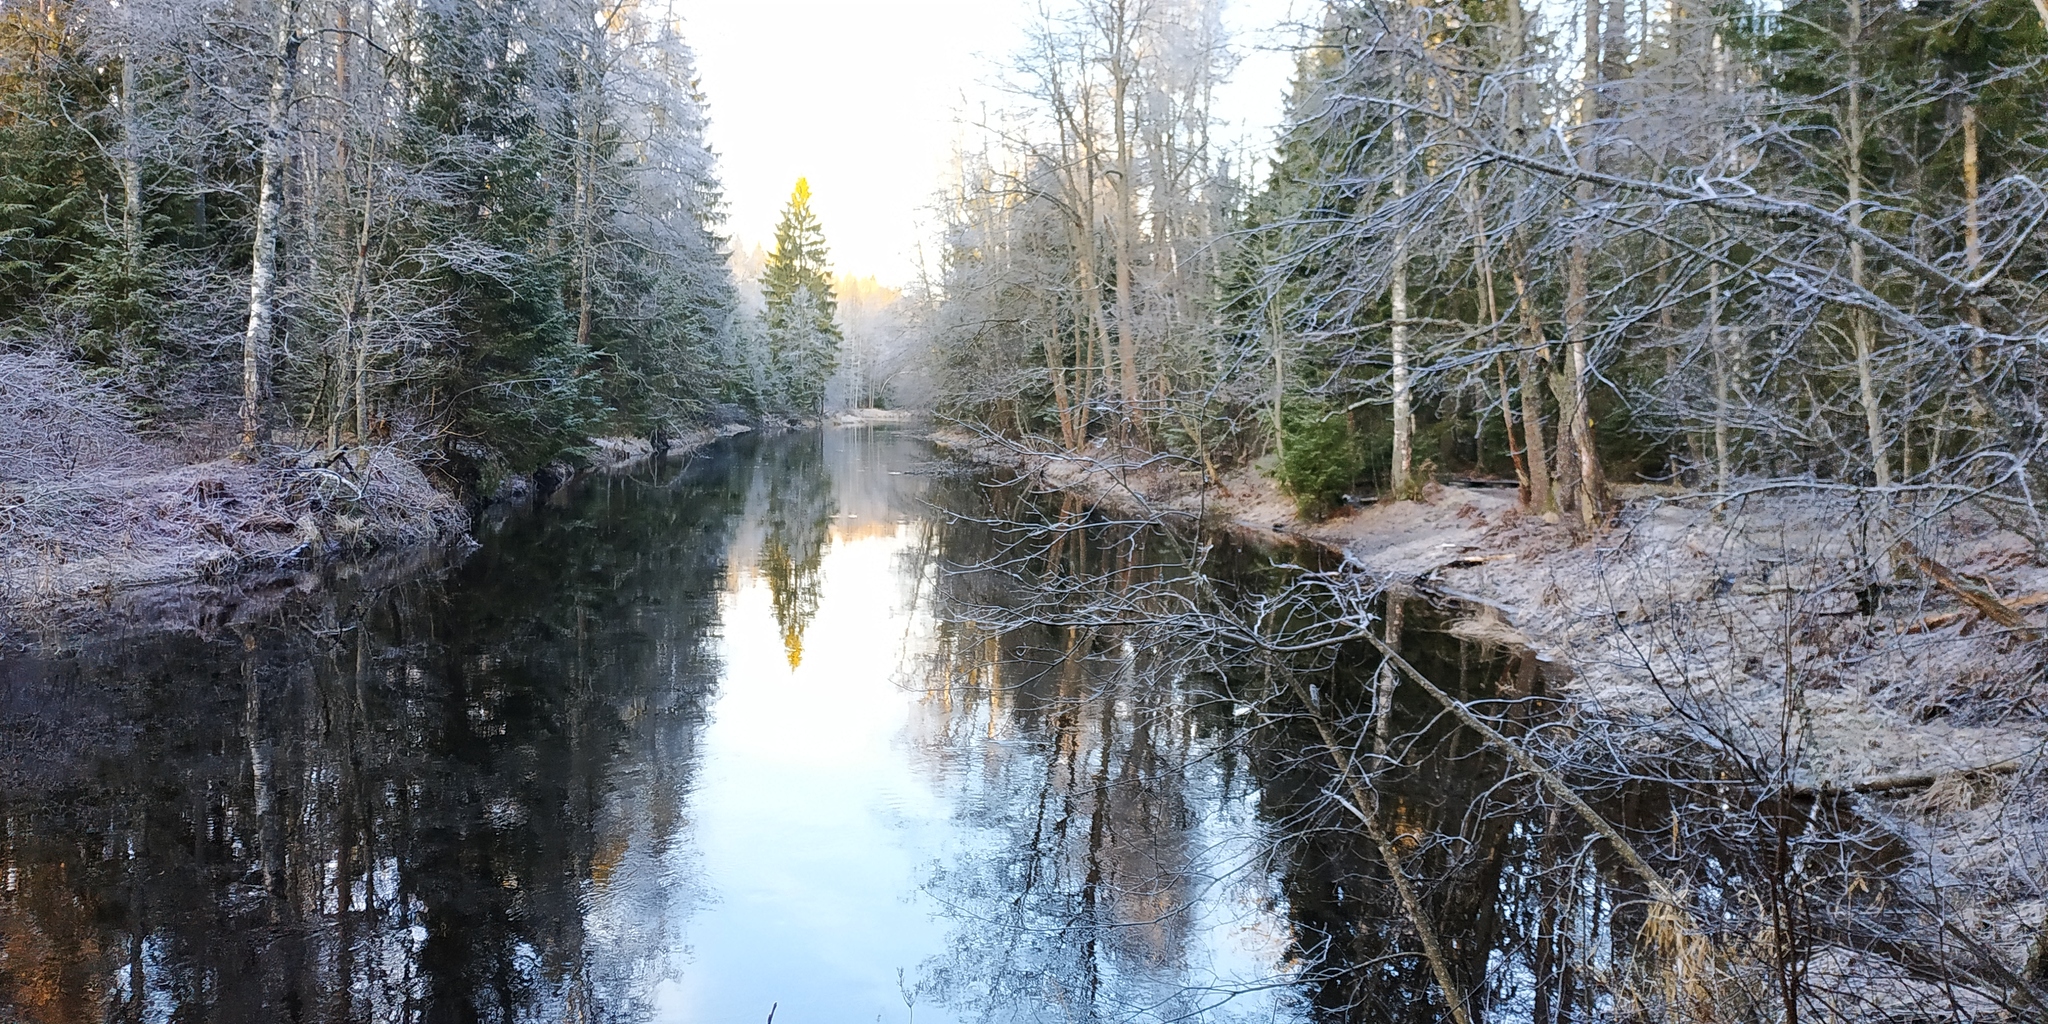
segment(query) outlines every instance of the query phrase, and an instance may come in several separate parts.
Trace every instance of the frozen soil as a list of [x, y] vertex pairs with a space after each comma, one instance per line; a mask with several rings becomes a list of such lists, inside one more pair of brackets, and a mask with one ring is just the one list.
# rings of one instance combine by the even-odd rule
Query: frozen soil
[[17, 623], [60, 621], [87, 609], [106, 610], [135, 598], [134, 591], [194, 584], [230, 584], [336, 554], [450, 540], [462, 536], [469, 519], [461, 503], [433, 485], [415, 463], [394, 449], [376, 447], [266, 461], [218, 460], [160, 468], [141, 466], [107, 468], [8, 489], [0, 523], [10, 541], [0, 553], [0, 598]]
[[[1261, 537], [1291, 536], [1326, 545], [1377, 577], [1398, 579], [1471, 611], [1453, 630], [1470, 638], [1523, 646], [1570, 670], [1562, 690], [1627, 744], [1646, 754], [1732, 742], [1770, 752], [1791, 737], [1794, 784], [1810, 791], [1836, 791], [1913, 847], [1927, 885], [1957, 909], [1961, 925], [2018, 971], [2037, 942], [2048, 903], [2048, 679], [2048, 563], [2039, 549], [1980, 509], [1895, 505], [1879, 510], [1856, 493], [1784, 488], [1719, 501], [1646, 486], [1618, 487], [1621, 506], [1608, 528], [1588, 536], [1518, 510], [1516, 489], [1431, 485], [1422, 499], [1349, 508], [1324, 521], [1306, 522], [1271, 481], [1247, 469], [1226, 473], [1219, 487], [1184, 463], [1094, 450], [1078, 456], [1038, 451], [962, 431], [941, 431], [934, 439], [960, 458], [1006, 469], [1126, 512], [1207, 518]], [[2022, 626], [2001, 627], [1898, 555], [1901, 541], [2021, 613]]]
[[[397, 447], [371, 446], [249, 461], [230, 458], [156, 468], [138, 460], [37, 481], [0, 486], [0, 635], [60, 629], [65, 633], [122, 631], [131, 628], [201, 628], [264, 613], [291, 595], [319, 587], [335, 575], [397, 580], [445, 562], [448, 550], [469, 545], [470, 510]], [[553, 466], [540, 475], [556, 486], [578, 473], [620, 469], [653, 457], [653, 446], [643, 438], [593, 438], [587, 467]], [[692, 431], [670, 439], [666, 453], [683, 454], [749, 428], [729, 426]], [[494, 500], [514, 503], [532, 497], [535, 482], [521, 477], [499, 491]]]

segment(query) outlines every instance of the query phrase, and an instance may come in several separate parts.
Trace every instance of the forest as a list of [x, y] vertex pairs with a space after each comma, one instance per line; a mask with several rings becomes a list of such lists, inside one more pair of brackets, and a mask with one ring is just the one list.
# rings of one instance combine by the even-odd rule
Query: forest
[[[1146, 1003], [1226, 878], [1190, 881], [1221, 848], [1292, 944], [1225, 1001], [1284, 987], [1299, 1020], [2008, 1021], [2048, 1019], [2048, 393], [2048, 0], [1336, 0], [1308, 5], [1277, 136], [1234, 141], [1217, 99], [1249, 51], [1224, 0], [1050, 0], [987, 73], [999, 99], [962, 118], [927, 259], [903, 289], [835, 271], [810, 179], [797, 179], [769, 248], [735, 252], [687, 21], [636, 0], [15, 0], [0, 5], [0, 606], [112, 609], [137, 585], [215, 586], [224, 611], [178, 595], [180, 668], [213, 665], [209, 751], [236, 750], [186, 830], [310, 921], [375, 908], [384, 848], [334, 830], [316, 863], [283, 853], [262, 732], [304, 731], [306, 793], [352, 771], [320, 715], [257, 698], [294, 684], [366, 724], [365, 683], [402, 718], [432, 704], [456, 760], [488, 746], [489, 794], [448, 804], [465, 842], [553, 841], [488, 809], [588, 799], [646, 708], [670, 700], [680, 750], [718, 724], [720, 630], [748, 587], [766, 587], [789, 676], [819, 670], [830, 561], [884, 540], [911, 595], [889, 684], [921, 700], [919, 752], [985, 738], [1019, 777], [975, 810], [1018, 840], [946, 877], [964, 933], [927, 982], [978, 991], [980, 1019], [1226, 1019], [1196, 984]], [[577, 804], [572, 850], [548, 848], [550, 924], [571, 921], [631, 841], [593, 841], [600, 813]], [[90, 829], [42, 818], [47, 918], [68, 921], [71, 850], [118, 848], [122, 787]], [[766, 426], [790, 434], [604, 480], [577, 498], [564, 482]], [[580, 797], [528, 793], [513, 764], [535, 750], [592, 774]], [[487, 892], [508, 936], [528, 925], [517, 878], [470, 878], [453, 857], [434, 865]], [[1206, 848], [1190, 806], [1207, 799], [1256, 822]], [[41, 816], [92, 753], [79, 743], [22, 804]], [[389, 901], [379, 949], [411, 970], [411, 908]], [[442, 767], [410, 746], [388, 754], [396, 795]], [[485, 545], [453, 584], [423, 566], [472, 535]], [[492, 700], [525, 709], [537, 739], [515, 750]], [[565, 1017], [599, 998], [518, 978], [502, 991], [553, 991]], [[21, 704], [72, 705], [29, 666]], [[508, 978], [531, 945], [504, 937], [485, 957]], [[490, 575], [501, 564], [567, 585], [562, 594]], [[121, 939], [136, 979], [150, 973], [139, 924]], [[339, 594], [295, 621], [287, 590]], [[874, 426], [913, 412], [931, 421], [916, 439]], [[652, 796], [674, 836], [688, 791]], [[468, 1003], [454, 983], [404, 1012]], [[182, 680], [166, 673], [146, 696], [173, 706]]]
[[[1191, 642], [1207, 653], [1174, 678], [1251, 675], [1232, 695], [1246, 720], [1294, 731], [1326, 781], [1310, 803], [1390, 879], [1441, 1019], [2021, 1020], [2041, 1016], [2048, 961], [2043, 921], [2042, 605], [2048, 604], [2043, 340], [2048, 4], [1999, 1], [1336, 2], [1316, 7], [1272, 153], [1231, 149], [1210, 104], [1245, 45], [1227, 38], [1223, 7], [1203, 0], [1080, 0], [1048, 11], [1002, 72], [1009, 102], [983, 119], [946, 195], [945, 257], [921, 313], [952, 444], [1047, 489], [1083, 494], [1129, 521], [1210, 521], [1309, 540], [1338, 562], [1261, 593], [1224, 595], [1199, 544], [1171, 582], [1173, 561], [1088, 568], [1067, 538], [1087, 517], [1074, 504], [1031, 521], [985, 563], [1030, 600], [985, 600], [966, 620], [1000, 637], [1117, 624], [1138, 652]], [[1444, 870], [1499, 871], [1485, 847], [1495, 812], [1437, 803], [1400, 789], [1476, 749], [1504, 759], [1498, 799], [1524, 801], [1516, 834], [1540, 850], [1559, 823], [1641, 902], [1546, 903], [1517, 957], [1478, 964], [1455, 936]], [[1451, 633], [1524, 651], [1567, 674], [1568, 713], [1546, 724], [1540, 672], [1457, 696], [1398, 656], [1403, 609], [1416, 596], [1463, 619]], [[1686, 792], [1666, 834], [1628, 824], [1644, 785]], [[1389, 727], [1399, 693], [1464, 728], [1455, 739]], [[1567, 891], [1587, 865], [1538, 872]], [[1338, 1020], [1374, 997], [1352, 988]]]
[[1300, 59], [1286, 126], [1268, 173], [1253, 181], [1211, 137], [1206, 98], [1229, 67], [1215, 4], [1094, 3], [1048, 21], [1008, 74], [1015, 99], [953, 188], [936, 337], [946, 360], [945, 405], [970, 419], [1077, 451], [1099, 440], [1221, 465], [1272, 454], [1280, 480], [1307, 503], [1327, 503], [1366, 479], [1375, 492], [1408, 493], [1427, 472], [1513, 475], [1527, 506], [1596, 529], [1613, 507], [1608, 481], [1657, 481], [1725, 492], [1752, 477], [1976, 499], [2031, 520], [2041, 486], [2039, 186], [2045, 10], [2017, 2], [1876, 4], [1812, 0], [1749, 7], [1595, 0], [1567, 12], [1512, 3], [1332, 4]]
[[1664, 481], [1725, 492], [1743, 478], [1774, 477], [1932, 496], [1960, 493], [2028, 519], [2040, 493], [2040, 95], [2045, 11], [2015, 2], [1792, 2], [1748, 7], [1613, 2], [1564, 11], [1508, 4], [1331, 4], [1301, 61], [1271, 174], [1249, 181], [1212, 139], [1204, 99], [1229, 68], [1213, 4], [1086, 4], [1046, 25], [1009, 75], [1017, 100], [954, 187], [939, 315], [949, 408], [976, 421], [1080, 450], [1098, 438], [1221, 464], [1273, 454], [1282, 483], [1308, 504], [1326, 504], [1365, 478], [1379, 491], [1406, 495], [1423, 472], [1513, 474], [1528, 506], [1595, 528], [1615, 506], [1607, 481]]
[[[459, 534], [469, 508], [549, 465], [589, 465], [595, 438], [638, 438], [656, 447], [706, 425], [816, 412], [837, 338], [823, 238], [800, 183], [774, 305], [797, 301], [812, 311], [798, 330], [742, 306], [722, 233], [722, 197], [692, 54], [674, 19], [636, 4], [591, 0], [454, 3], [389, 0], [34, 0], [0, 7], [0, 448], [0, 487], [15, 557], [45, 574], [101, 555], [99, 540], [186, 553], [212, 542], [230, 561], [260, 560], [307, 545], [351, 547]], [[198, 495], [175, 510], [143, 507], [166, 491]], [[224, 500], [247, 506], [229, 518], [206, 513]]]

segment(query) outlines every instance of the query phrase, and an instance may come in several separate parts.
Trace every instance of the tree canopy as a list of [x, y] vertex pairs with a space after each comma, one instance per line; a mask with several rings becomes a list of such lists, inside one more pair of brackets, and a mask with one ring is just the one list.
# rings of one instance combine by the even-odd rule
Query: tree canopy
[[775, 232], [775, 247], [769, 256], [762, 278], [767, 344], [779, 392], [795, 412], [814, 413], [822, 408], [827, 384], [837, 367], [842, 337], [837, 321], [837, 307], [823, 229], [811, 205], [812, 194], [806, 178], [798, 178]]

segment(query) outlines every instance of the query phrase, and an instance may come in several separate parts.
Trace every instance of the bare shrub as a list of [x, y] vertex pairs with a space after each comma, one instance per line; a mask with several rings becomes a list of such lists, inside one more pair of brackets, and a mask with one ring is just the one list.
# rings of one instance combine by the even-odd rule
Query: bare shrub
[[298, 516], [322, 512], [329, 538], [357, 547], [386, 543], [419, 543], [458, 534], [468, 526], [467, 512], [457, 500], [435, 487], [414, 459], [393, 445], [334, 451], [309, 450], [282, 471], [288, 478], [280, 488]]
[[117, 394], [108, 385], [87, 376], [68, 361], [50, 352], [0, 352], [0, 453], [0, 486], [53, 480], [104, 468], [131, 468], [145, 459], [145, 447], [133, 430]]

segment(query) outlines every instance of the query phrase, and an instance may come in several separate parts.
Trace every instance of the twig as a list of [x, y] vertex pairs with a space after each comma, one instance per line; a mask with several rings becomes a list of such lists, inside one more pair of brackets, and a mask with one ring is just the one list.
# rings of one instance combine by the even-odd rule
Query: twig
[[1543, 766], [1517, 744], [1478, 717], [1467, 706], [1444, 691], [1417, 670], [1382, 640], [1366, 629], [1357, 634], [1373, 645], [1387, 661], [1412, 680], [1463, 724], [1503, 751], [1520, 769], [1532, 775], [1612, 845], [1619, 856], [1644, 882], [1655, 898], [1669, 906], [1689, 930], [1705, 935], [1677, 890], [1653, 869], [1621, 832], [1580, 797], [1573, 788], [1554, 772]]

